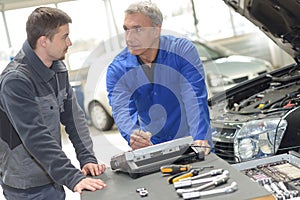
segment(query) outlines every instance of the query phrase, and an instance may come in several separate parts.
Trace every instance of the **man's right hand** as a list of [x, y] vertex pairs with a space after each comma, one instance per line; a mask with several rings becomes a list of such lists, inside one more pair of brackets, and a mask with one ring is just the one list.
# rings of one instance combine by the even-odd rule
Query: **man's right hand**
[[130, 137], [130, 145], [133, 150], [138, 149], [149, 146], [153, 145], [152, 144], [152, 142], [150, 141], [152, 134], [149, 132], [145, 132], [141, 130], [134, 130]]
[[81, 194], [83, 190], [87, 190], [94, 191], [104, 189], [102, 188], [106, 187], [106, 185], [103, 181], [99, 179], [89, 178], [85, 178], [81, 180], [74, 188], [74, 192], [77, 192]]

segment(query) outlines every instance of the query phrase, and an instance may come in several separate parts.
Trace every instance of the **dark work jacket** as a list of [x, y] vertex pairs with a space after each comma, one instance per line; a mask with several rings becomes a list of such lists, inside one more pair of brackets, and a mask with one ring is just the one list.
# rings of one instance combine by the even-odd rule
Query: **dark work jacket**
[[84, 115], [77, 102], [72, 89], [69, 83], [67, 69], [62, 61], [55, 61], [51, 68], [47, 68], [37, 56], [30, 46], [27, 40], [20, 51], [9, 65], [5, 68], [0, 77], [0, 177], [3, 184], [16, 188], [23, 189], [39, 186], [55, 182], [55, 183], [66, 186], [72, 190], [77, 183], [84, 178], [80, 170], [75, 168], [62, 150], [61, 143], [61, 124], [63, 124], [68, 135], [75, 149], [81, 167], [90, 162], [97, 163], [92, 148], [92, 143], [84, 117]]

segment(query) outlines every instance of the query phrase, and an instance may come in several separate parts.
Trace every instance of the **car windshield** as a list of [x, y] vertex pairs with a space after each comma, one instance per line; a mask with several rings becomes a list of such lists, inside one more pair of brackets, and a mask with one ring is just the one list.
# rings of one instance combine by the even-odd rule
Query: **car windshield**
[[211, 48], [206, 45], [199, 42], [194, 42], [194, 44], [196, 47], [202, 61], [203, 62], [211, 61], [214, 60], [228, 56], [223, 52], [219, 50]]

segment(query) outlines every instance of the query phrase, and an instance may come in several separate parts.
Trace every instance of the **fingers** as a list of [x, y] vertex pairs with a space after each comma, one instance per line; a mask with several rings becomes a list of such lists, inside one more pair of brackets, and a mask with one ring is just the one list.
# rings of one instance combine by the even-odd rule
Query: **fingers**
[[151, 140], [150, 142], [152, 134], [149, 132], [145, 132], [141, 130], [136, 130], [131, 134], [130, 139], [130, 145], [132, 149], [137, 149], [145, 147], [152, 145]]
[[98, 176], [103, 173], [106, 169], [106, 165], [104, 164], [97, 164], [93, 163], [89, 163], [83, 166], [82, 171], [83, 175], [87, 176], [89, 174], [93, 176]]
[[203, 151], [205, 154], [206, 155], [208, 155], [210, 153], [211, 149], [211, 148], [207, 140], [196, 140], [194, 141], [195, 145], [200, 146]]
[[106, 185], [102, 180], [98, 179], [88, 178], [84, 178], [86, 179], [82, 179], [74, 188], [74, 192], [77, 192], [81, 194], [83, 190], [85, 190], [94, 191], [104, 189], [102, 188], [106, 187]]
[[88, 172], [84, 167], [82, 170], [81, 170], [84, 176], [87, 176]]
[[93, 176], [98, 176], [103, 173], [106, 169], [106, 165], [104, 164], [96, 164], [92, 166], [91, 171], [92, 169], [91, 174]]
[[204, 150], [205, 155], [208, 155], [210, 152], [210, 148], [205, 147], [207, 148], [202, 148], [203, 152]]

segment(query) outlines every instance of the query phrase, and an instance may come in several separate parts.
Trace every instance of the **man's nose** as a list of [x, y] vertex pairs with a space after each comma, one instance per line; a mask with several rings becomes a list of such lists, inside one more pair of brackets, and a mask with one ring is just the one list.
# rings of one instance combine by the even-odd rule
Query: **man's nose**
[[67, 41], [67, 46], [72, 46], [72, 42], [70, 38], [68, 38]]

